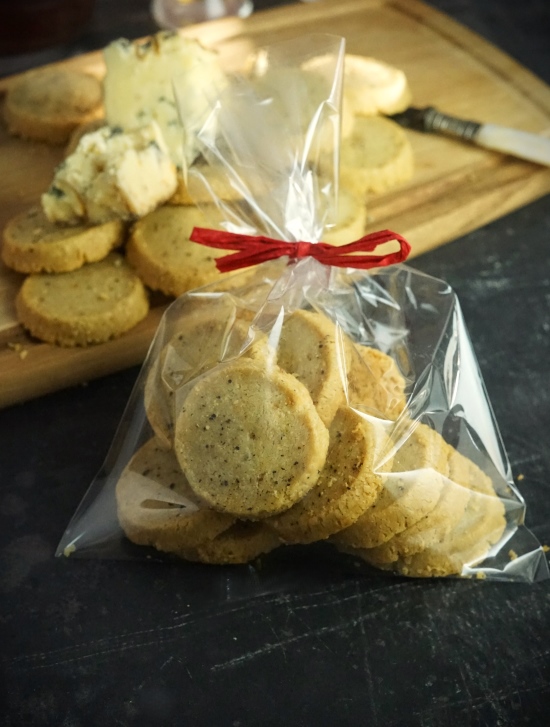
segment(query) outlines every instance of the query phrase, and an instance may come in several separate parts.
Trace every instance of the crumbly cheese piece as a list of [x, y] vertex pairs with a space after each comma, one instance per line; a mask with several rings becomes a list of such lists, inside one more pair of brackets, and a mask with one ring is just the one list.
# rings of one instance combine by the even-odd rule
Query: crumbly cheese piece
[[[106, 73], [104, 84], [104, 101], [106, 117], [109, 124], [125, 129], [134, 129], [153, 121], [157, 121], [175, 165], [182, 166], [184, 160], [189, 165], [198, 155], [196, 133], [202, 125], [212, 100], [227, 83], [226, 77], [220, 67], [217, 54], [205, 48], [196, 40], [182, 37], [175, 33], [160, 32], [143, 42], [132, 42], [122, 39], [109, 44], [104, 50]], [[173, 82], [179, 88], [177, 105], [174, 92]], [[185, 134], [181, 124], [177, 106], [185, 125]]]
[[176, 168], [172, 161], [157, 125], [153, 122], [140, 129], [125, 133], [118, 127], [105, 127], [82, 137], [75, 151], [56, 170], [53, 181], [48, 191], [42, 195], [42, 207], [50, 222], [76, 224], [82, 221], [99, 224], [115, 219], [131, 220], [146, 215], [172, 196], [177, 186]]

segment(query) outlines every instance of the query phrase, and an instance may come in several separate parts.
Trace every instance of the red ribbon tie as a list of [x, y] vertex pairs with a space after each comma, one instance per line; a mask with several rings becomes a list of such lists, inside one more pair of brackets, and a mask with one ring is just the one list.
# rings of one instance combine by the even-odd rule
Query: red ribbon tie
[[[216, 267], [221, 272], [228, 272], [258, 264], [284, 256], [294, 260], [306, 257], [312, 257], [326, 265], [366, 269], [386, 266], [402, 262], [409, 256], [411, 246], [402, 236], [389, 230], [384, 230], [368, 234], [353, 242], [340, 246], [335, 246], [324, 242], [314, 243], [302, 241], [296, 242], [287, 242], [262, 236], [254, 236], [204, 228], [195, 227], [190, 237], [191, 241], [218, 249], [235, 250], [235, 253], [216, 259]], [[397, 241], [400, 247], [398, 251], [384, 255], [358, 254], [372, 252], [376, 247], [390, 241]]]

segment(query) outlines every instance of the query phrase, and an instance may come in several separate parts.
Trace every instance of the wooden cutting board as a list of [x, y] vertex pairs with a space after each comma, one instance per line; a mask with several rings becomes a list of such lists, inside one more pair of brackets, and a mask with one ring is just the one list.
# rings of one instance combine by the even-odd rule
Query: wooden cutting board
[[[448, 113], [485, 122], [501, 123], [533, 132], [550, 133], [550, 88], [523, 67], [484, 40], [437, 11], [416, 0], [319, 0], [256, 13], [245, 21], [231, 18], [188, 28], [185, 34], [201, 39], [204, 44], [218, 49], [227, 69], [237, 70], [253, 48], [314, 32], [338, 34], [347, 38], [347, 52], [377, 57], [405, 70], [416, 106], [434, 105]], [[392, 228], [409, 238], [414, 256], [454, 239], [547, 193], [550, 189], [550, 169], [508, 158], [467, 144], [417, 132], [408, 132], [414, 150], [416, 167], [413, 179], [395, 191], [368, 200], [369, 229]], [[118, 340], [82, 349], [62, 349], [31, 340], [16, 322], [13, 305], [14, 295], [23, 278], [0, 266], [0, 408], [137, 364], [142, 363], [165, 307], [155, 306], [145, 321]], [[51, 180], [54, 167], [60, 160], [63, 150], [11, 138], [0, 125], [0, 227], [15, 214], [36, 202]], [[100, 51], [63, 62], [68, 65], [102, 75], [104, 70]], [[0, 80], [0, 93], [4, 92], [10, 79]]]

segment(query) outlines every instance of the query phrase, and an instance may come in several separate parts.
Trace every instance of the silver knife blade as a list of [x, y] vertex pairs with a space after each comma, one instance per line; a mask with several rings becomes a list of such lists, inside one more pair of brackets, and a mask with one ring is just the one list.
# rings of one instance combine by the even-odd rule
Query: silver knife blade
[[484, 147], [543, 165], [550, 166], [550, 138], [494, 124], [484, 124], [474, 121], [462, 119], [445, 114], [430, 106], [425, 108], [410, 107], [404, 111], [389, 117], [405, 127], [427, 132], [438, 133], [472, 142]]

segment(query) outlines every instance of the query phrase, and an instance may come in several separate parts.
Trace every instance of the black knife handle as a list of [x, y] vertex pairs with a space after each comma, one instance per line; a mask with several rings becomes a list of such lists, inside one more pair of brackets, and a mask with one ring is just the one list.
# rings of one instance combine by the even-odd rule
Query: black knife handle
[[434, 132], [460, 138], [469, 141], [473, 141], [481, 128], [481, 124], [477, 122], [461, 119], [442, 113], [433, 107], [428, 107], [423, 110], [423, 121], [424, 131], [429, 132]]

